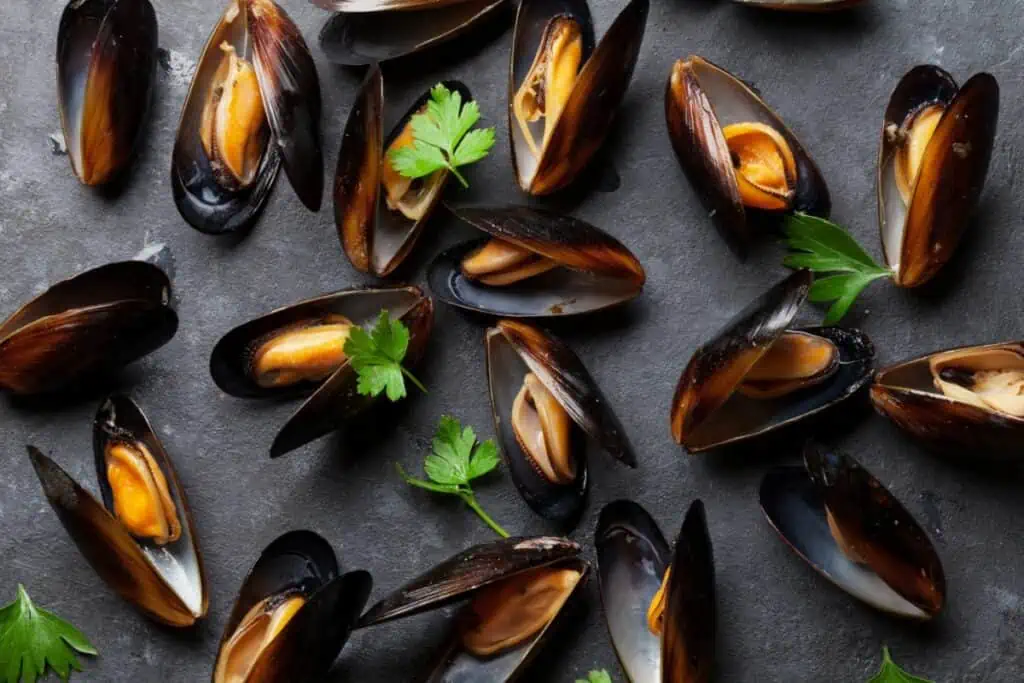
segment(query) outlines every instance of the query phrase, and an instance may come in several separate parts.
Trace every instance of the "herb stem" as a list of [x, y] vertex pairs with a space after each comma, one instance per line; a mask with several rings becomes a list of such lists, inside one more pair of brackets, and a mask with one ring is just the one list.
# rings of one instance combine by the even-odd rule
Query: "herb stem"
[[464, 177], [457, 169], [454, 165], [449, 162], [448, 167], [451, 172], [459, 181], [464, 188], [468, 188], [469, 186], [468, 182]]
[[509, 534], [496, 522], [487, 514], [477, 502], [473, 493], [467, 490], [463, 490], [457, 494], [463, 501], [469, 507], [494, 531], [503, 538], [509, 538]]
[[428, 392], [424, 385], [410, 372], [403, 366], [400, 366], [402, 373], [406, 377], [418, 388], [425, 394], [429, 393]]

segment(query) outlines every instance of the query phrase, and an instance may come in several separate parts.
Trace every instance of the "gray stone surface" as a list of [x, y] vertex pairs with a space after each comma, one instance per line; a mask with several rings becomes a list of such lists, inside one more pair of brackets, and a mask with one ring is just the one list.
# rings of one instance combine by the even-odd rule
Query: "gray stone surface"
[[[719, 681], [863, 681], [875, 670], [883, 643], [911, 670], [941, 681], [1014, 682], [1024, 678], [1024, 506], [1019, 479], [981, 475], [937, 461], [876, 415], [834, 439], [876, 473], [931, 530], [945, 564], [951, 597], [939, 622], [924, 628], [891, 620], [855, 602], [811, 571], [775, 537], [755, 502], [758, 482], [769, 463], [796, 460], [792, 451], [757, 449], [744, 457], [686, 456], [670, 441], [666, 414], [678, 373], [693, 350], [741, 306], [783, 275], [779, 248], [767, 241], [743, 264], [728, 252], [684, 179], [667, 143], [661, 100], [671, 62], [688, 53], [704, 54], [757, 85], [816, 157], [833, 191], [835, 216], [877, 254], [873, 177], [881, 117], [889, 92], [903, 72], [919, 62], [937, 62], [962, 79], [983, 68], [996, 74], [1004, 91], [1001, 125], [987, 189], [965, 244], [938, 284], [918, 293], [877, 284], [857, 305], [852, 320], [873, 335], [883, 363], [950, 345], [1020, 338], [1021, 204], [1013, 185], [1021, 162], [1021, 52], [1018, 3], [1008, 0], [881, 0], [837, 16], [799, 16], [750, 11], [720, 0], [654, 0], [639, 65], [609, 148], [622, 182], [618, 191], [587, 196], [575, 212], [625, 240], [643, 262], [650, 278], [644, 296], [620, 314], [556, 327], [581, 354], [614, 405], [641, 456], [640, 468], [632, 472], [600, 457], [592, 460], [593, 498], [575, 536], [590, 546], [597, 514], [604, 503], [624, 496], [639, 500], [672, 534], [694, 496], [706, 501], [717, 561], [720, 618]], [[162, 241], [175, 252], [181, 328], [173, 342], [119, 376], [117, 383], [139, 401], [175, 459], [192, 501], [211, 581], [211, 616], [194, 630], [179, 633], [153, 625], [110, 592], [84, 563], [43, 498], [23, 448], [33, 442], [92, 487], [90, 424], [99, 396], [68, 406], [28, 410], [0, 400], [4, 455], [0, 479], [0, 597], [7, 600], [22, 581], [35, 598], [83, 628], [102, 653], [76, 681], [207, 681], [220, 634], [241, 579], [261, 548], [282, 531], [308, 526], [329, 538], [347, 568], [366, 568], [375, 575], [375, 598], [458, 549], [491, 538], [489, 531], [458, 505], [406, 487], [395, 476], [393, 463], [418, 468], [439, 415], [449, 412], [491, 435], [481, 342], [483, 323], [442, 306], [422, 376], [431, 391], [400, 410], [394, 426], [354, 452], [332, 437], [271, 463], [267, 448], [293, 404], [246, 402], [223, 395], [207, 375], [208, 354], [221, 333], [257, 314], [308, 296], [367, 281], [349, 267], [339, 248], [328, 200], [318, 216], [305, 211], [285, 182], [280, 182], [258, 227], [242, 242], [212, 239], [190, 229], [174, 210], [168, 178], [172, 140], [195, 60], [222, 7], [218, 0], [155, 0], [168, 65], [161, 71], [148, 142], [121, 197], [111, 201], [77, 184], [59, 147], [53, 58], [60, 0], [6, 0], [0, 7], [0, 306], [5, 314], [55, 280]], [[510, 31], [445, 69], [386, 71], [391, 117], [440, 77], [459, 77], [473, 89], [501, 141], [494, 154], [470, 172], [473, 188], [449, 199], [495, 203], [524, 200], [512, 181], [503, 110]], [[444, 639], [447, 614], [431, 614], [357, 633], [342, 654], [330, 681], [410, 681]], [[592, 667], [606, 667], [623, 681], [602, 621], [595, 585], [589, 588], [590, 609], [526, 680], [564, 683]], [[313, 43], [325, 95], [325, 157], [331, 170], [359, 74], [326, 65], [314, 41], [325, 14], [302, 0], [284, 3]], [[510, 529], [525, 534], [550, 530], [525, 507], [505, 474], [480, 488], [482, 504]], [[430, 255], [473, 232], [442, 216], [414, 255], [410, 279], [419, 282]], [[599, 31], [611, 22], [619, 3], [602, 0], [593, 7]]]

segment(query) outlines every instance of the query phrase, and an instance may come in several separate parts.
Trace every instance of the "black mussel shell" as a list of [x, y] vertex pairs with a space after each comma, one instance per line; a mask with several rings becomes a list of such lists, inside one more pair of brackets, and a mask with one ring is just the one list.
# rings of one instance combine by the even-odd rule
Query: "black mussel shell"
[[22, 395], [49, 393], [78, 384], [87, 379], [112, 372], [166, 344], [177, 330], [178, 318], [172, 307], [170, 282], [165, 273], [156, 266], [140, 261], [125, 261], [98, 267], [56, 284], [23, 306], [0, 325], [0, 389]]
[[461, 3], [468, 0], [310, 0], [313, 4], [326, 10], [344, 13], [369, 13], [407, 11], [413, 11], [430, 7], [443, 7]]
[[796, 177], [790, 209], [824, 217], [829, 215], [831, 203], [827, 186], [817, 166], [785, 124], [751, 88], [729, 72], [697, 55], [675, 62], [666, 86], [665, 109], [669, 136], [681, 166], [709, 212], [717, 229], [733, 250], [743, 256], [754, 238], [756, 228], [750, 223], [754, 217], [769, 218], [774, 212], [745, 208], [742, 201], [731, 154], [722, 131], [729, 124], [749, 122], [763, 124], [775, 130], [788, 144], [796, 164]]
[[[357, 270], [384, 277], [392, 273], [410, 253], [443, 193], [449, 171], [442, 171], [438, 186], [428, 199], [422, 217], [414, 220], [386, 205], [382, 184], [387, 148], [402, 132], [413, 115], [417, 114], [431, 98], [430, 90], [417, 99], [385, 139], [382, 134], [384, 109], [383, 79], [379, 66], [374, 66], [370, 70], [358, 94], [345, 129], [334, 184], [335, 221], [342, 244], [348, 259]], [[472, 94], [461, 82], [444, 80], [443, 84], [449, 91], [458, 92], [463, 102], [472, 101]]]
[[142, 134], [156, 78], [158, 31], [156, 14], [149, 0], [73, 0], [66, 5], [62, 15], [57, 40], [57, 58], [58, 96], [64, 136], [72, 169], [81, 182], [87, 185], [100, 185], [115, 179], [129, 164]]
[[[533, 195], [546, 195], [568, 186], [591, 160], [606, 138], [632, 77], [644, 34], [650, 0], [630, 0], [595, 48], [592, 20], [586, 0], [523, 0], [519, 6], [514, 33], [509, 83], [508, 119], [513, 162], [518, 183], [523, 190]], [[513, 102], [516, 91], [528, 73], [541, 44], [544, 33], [550, 21], [557, 16], [567, 16], [576, 20], [581, 27], [583, 40], [582, 65], [567, 101], [546, 144], [542, 148], [539, 158], [534, 157], [515, 120]]]
[[[245, 579], [218, 647], [218, 656], [249, 610], [267, 598], [288, 593], [301, 594], [307, 601], [260, 655], [247, 680], [269, 683], [281, 683], [322, 679], [344, 645], [372, 589], [372, 579], [368, 573], [360, 570], [340, 575], [335, 553], [326, 540], [311, 531], [293, 531], [280, 536], [265, 549]], [[213, 676], [213, 683], [224, 683]]]
[[969, 346], [930, 354], [881, 369], [875, 375], [870, 394], [875, 410], [933, 449], [952, 456], [970, 461], [981, 457], [1010, 462], [1019, 462], [1024, 434], [1024, 419], [968, 403], [946, 395], [935, 386], [929, 363], [936, 356], [958, 354], [969, 355], [1004, 350], [1024, 356], [1024, 342], [1007, 342], [979, 346]]
[[182, 519], [188, 520], [183, 526], [181, 539], [163, 548], [152, 548], [135, 540], [124, 527], [107, 509], [54, 462], [33, 446], [28, 446], [28, 454], [47, 498], [65, 528], [87, 561], [108, 586], [149, 617], [171, 626], [180, 627], [190, 626], [207, 614], [208, 598], [202, 560], [194, 543], [196, 538], [189, 509], [172, 463], [161, 447], [151, 451], [167, 478], [169, 489]]
[[[945, 600], [945, 580], [940, 560], [925, 533], [912, 516], [885, 487], [851, 457], [808, 444], [805, 450], [806, 470], [795, 467], [780, 467], [768, 472], [762, 483], [760, 493], [761, 506], [769, 521], [794, 551], [835, 584], [873, 607], [898, 616], [924, 620], [931, 619], [941, 611]], [[859, 561], [852, 560], [840, 546], [830, 529], [829, 512], [846, 546], [856, 552]]]
[[[1000, 96], [997, 80], [988, 73], [975, 74], [959, 89], [952, 76], [937, 66], [923, 65], [914, 68], [903, 77], [891, 96], [883, 123], [878, 165], [878, 213], [882, 243], [887, 263], [894, 271], [894, 280], [898, 286], [916, 287], [930, 280], [952, 256], [965, 230], [983, 189], [996, 134]], [[926, 147], [908, 205], [901, 195], [896, 179], [896, 157], [906, 134], [900, 126], [930, 104], [943, 106], [941, 117]]]
[[[734, 444], [771, 433], [822, 413], [854, 395], [869, 383], [873, 369], [874, 346], [861, 331], [835, 327], [812, 327], [793, 330], [786, 329], [806, 295], [810, 280], [806, 271], [798, 271], [747, 307], [710, 342], [698, 349], [680, 378], [673, 401], [670, 419], [674, 438], [692, 454]], [[749, 398], [735, 391], [743, 377], [778, 337], [786, 331], [804, 332], [832, 341], [839, 353], [837, 368], [828, 379], [811, 387], [778, 398], [764, 399]]]
[[733, 2], [750, 7], [797, 12], [827, 12], [847, 9], [862, 4], [866, 0], [732, 0]]
[[479, 241], [460, 244], [440, 254], [430, 265], [427, 277], [430, 290], [447, 304], [500, 317], [515, 318], [564, 316], [595, 312], [627, 302], [641, 293], [646, 276], [638, 260], [625, 246], [609, 234], [581, 220], [542, 209], [520, 206], [502, 208], [462, 208], [453, 210], [456, 216], [493, 237], [506, 241], [559, 263], [561, 267], [509, 286], [492, 287], [469, 280], [461, 273], [462, 258], [479, 246]]
[[[368, 65], [412, 56], [444, 43], [510, 10], [511, 0], [465, 0], [453, 3], [426, 3], [408, 11], [390, 11], [386, 9], [364, 13], [356, 11], [343, 11], [327, 21], [320, 34], [320, 45], [328, 60], [333, 63], [348, 66]], [[381, 31], [383, 22], [388, 27]], [[379, 3], [390, 6], [394, 3]]]
[[466, 598], [482, 588], [526, 571], [572, 560], [578, 557], [582, 550], [579, 544], [566, 538], [541, 536], [543, 537], [514, 537], [472, 547], [452, 557], [411, 581], [370, 608], [359, 621], [360, 628], [374, 625], [435, 609]]

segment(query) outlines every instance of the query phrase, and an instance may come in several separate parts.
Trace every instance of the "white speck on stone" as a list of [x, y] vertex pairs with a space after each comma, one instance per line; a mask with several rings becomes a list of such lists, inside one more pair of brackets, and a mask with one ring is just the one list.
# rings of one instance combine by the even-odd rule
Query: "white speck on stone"
[[[157, 242], [153, 243], [146, 243], [142, 249], [134, 256], [133, 260], [142, 261], [147, 261], [164, 249], [166, 245], [161, 242]], [[148, 233], [146, 238], [148, 241]]]
[[1017, 594], [1002, 587], [990, 585], [986, 587], [986, 591], [994, 597], [1002, 611], [1009, 612], [1015, 612], [1024, 609], [1024, 600]]
[[67, 145], [63, 133], [59, 131], [51, 133], [48, 137], [52, 147], [52, 151], [54, 155], [67, 155]]
[[168, 49], [160, 51], [160, 59], [161, 65], [168, 76], [169, 81], [172, 87], [188, 88], [191, 82], [196, 66], [196, 62], [192, 59], [174, 50]]

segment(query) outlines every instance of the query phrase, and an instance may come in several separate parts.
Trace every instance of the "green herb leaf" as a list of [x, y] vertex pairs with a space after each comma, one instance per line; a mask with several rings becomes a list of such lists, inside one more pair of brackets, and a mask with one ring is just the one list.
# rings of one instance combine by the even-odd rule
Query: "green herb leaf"
[[577, 679], [576, 683], [612, 683], [612, 679], [606, 670], [595, 670], [588, 673], [587, 679]]
[[14, 602], [0, 609], [0, 683], [32, 683], [46, 675], [48, 667], [64, 681], [69, 679], [72, 672], [82, 670], [74, 653], [94, 656], [98, 653], [85, 636], [72, 625], [53, 614], [35, 606], [23, 587], [19, 584], [17, 597]]
[[471, 130], [481, 117], [478, 105], [474, 100], [463, 104], [461, 94], [457, 91], [450, 91], [442, 84], [436, 84], [433, 89], [425, 111], [415, 115], [409, 120], [414, 140], [412, 145], [399, 147], [389, 152], [389, 160], [396, 172], [409, 178], [420, 178], [446, 168], [453, 173], [465, 188], [469, 184], [457, 169], [483, 159], [494, 145], [495, 139], [494, 128]]
[[463, 427], [456, 418], [442, 415], [432, 443], [433, 452], [424, 459], [424, 472], [430, 481], [409, 476], [401, 466], [397, 465], [398, 472], [407, 484], [437, 493], [457, 496], [500, 536], [508, 538], [508, 534], [478, 505], [470, 483], [494, 470], [499, 464], [496, 444], [491, 439], [478, 444], [476, 434], [471, 427]]
[[801, 213], [797, 213], [786, 217], [783, 228], [786, 238], [786, 245], [790, 251], [784, 259], [784, 265], [793, 269], [806, 268], [818, 275], [827, 274], [833, 275], [815, 281], [808, 297], [815, 302], [834, 302], [826, 315], [824, 323], [829, 325], [837, 323], [848, 311], [854, 301], [868, 284], [878, 279], [892, 276], [892, 272], [887, 268], [878, 265], [850, 234], [838, 225], [827, 220]]
[[867, 683], [933, 683], [932, 681], [909, 674], [895, 664], [890, 655], [888, 648], [886, 646], [883, 650], [883, 661], [880, 671]]
[[377, 396], [384, 392], [391, 401], [398, 401], [407, 395], [405, 381], [406, 377], [425, 393], [426, 389], [402, 364], [408, 350], [410, 335], [408, 328], [399, 320], [390, 318], [388, 311], [382, 310], [374, 326], [369, 332], [361, 327], [353, 327], [345, 343], [344, 352], [358, 376], [357, 390], [360, 395]]

